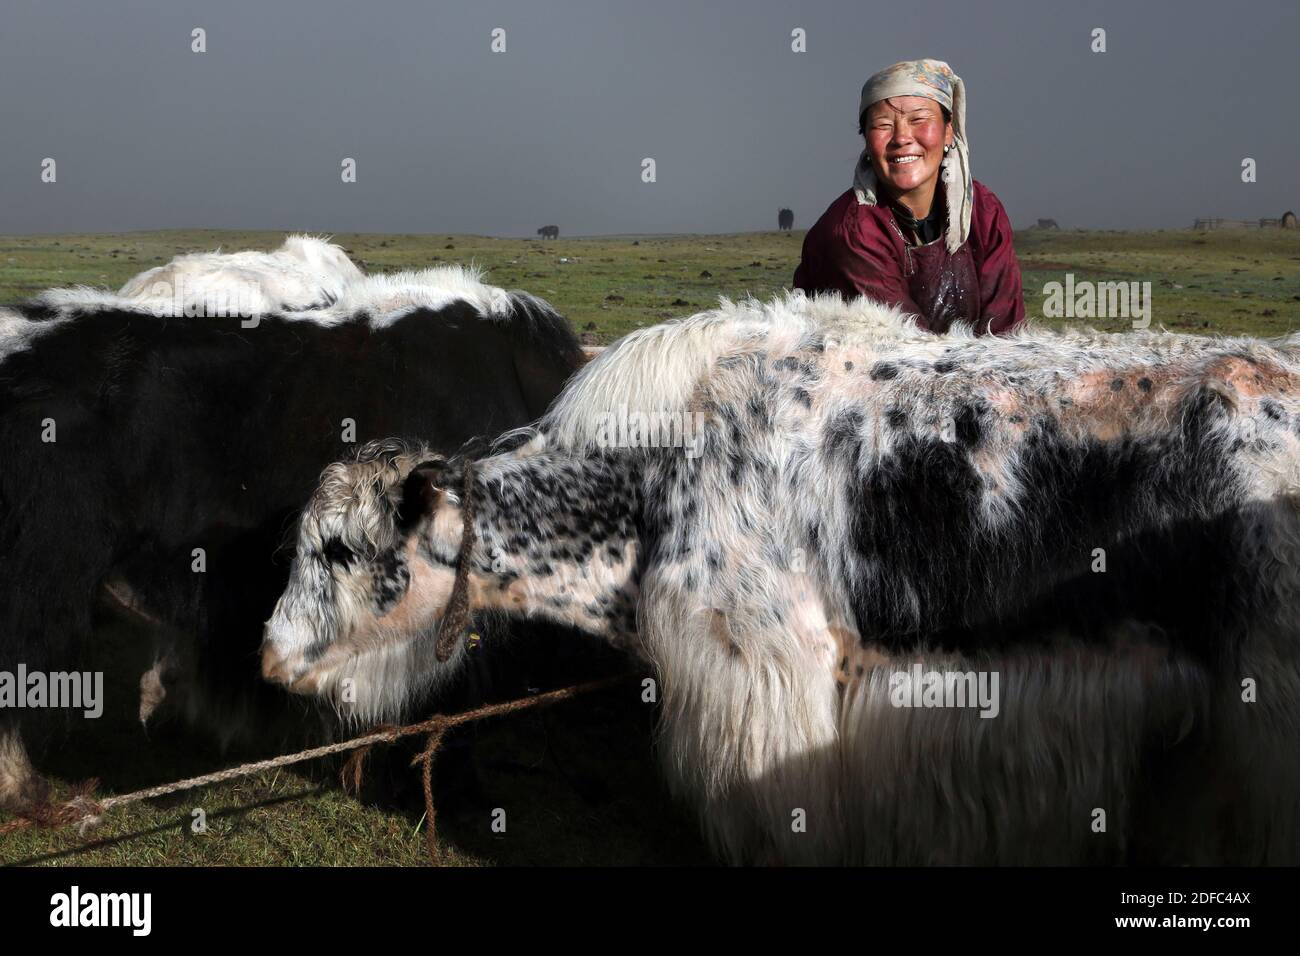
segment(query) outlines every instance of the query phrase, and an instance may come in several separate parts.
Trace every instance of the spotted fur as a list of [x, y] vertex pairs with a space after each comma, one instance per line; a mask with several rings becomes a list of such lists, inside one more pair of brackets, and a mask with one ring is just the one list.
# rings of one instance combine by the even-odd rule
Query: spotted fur
[[[1293, 343], [1164, 334], [1023, 331], [1011, 337], [932, 336], [880, 305], [789, 295], [765, 304], [745, 302], [628, 335], [573, 379], [537, 429], [474, 465], [479, 502], [470, 586], [473, 608], [562, 620], [632, 647], [656, 667], [663, 688], [660, 749], [671, 786], [698, 808], [704, 829], [724, 856], [735, 861], [929, 863], [1300, 861], [1300, 768], [1296, 606], [1300, 606], [1300, 354]], [[378, 710], [401, 701], [400, 689], [438, 672], [429, 639], [448, 597], [462, 536], [454, 460], [382, 507], [346, 516], [336, 488], [323, 484], [307, 511], [290, 584], [265, 632], [264, 672], [298, 690], [328, 696], [375, 655], [393, 684], [370, 689]], [[325, 580], [315, 555], [323, 521], [342, 535], [352, 524], [408, 555], [409, 589], [386, 615], [373, 615], [366, 574]], [[916, 660], [938, 669], [996, 671], [1002, 676], [1002, 712], [990, 721], [962, 709], [904, 709], [890, 705], [889, 676]], [[604, 448], [601, 416], [623, 405], [646, 413], [701, 414], [706, 423], [698, 456], [674, 448]], [[1243, 680], [1259, 687], [1257, 703], [1242, 702]], [[1094, 830], [1097, 808], [1107, 812], [1105, 832]]]

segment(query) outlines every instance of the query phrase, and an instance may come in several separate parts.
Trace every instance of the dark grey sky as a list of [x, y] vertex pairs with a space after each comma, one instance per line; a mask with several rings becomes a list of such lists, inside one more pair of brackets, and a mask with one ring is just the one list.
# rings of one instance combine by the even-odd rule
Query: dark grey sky
[[[1003, 200], [1017, 228], [1047, 215], [1069, 228], [1186, 227], [1196, 216], [1258, 217], [1300, 207], [1300, 131], [1296, 74], [1300, 59], [1300, 4], [1295, 0], [1208, 2], [953, 2], [593, 0], [297, 0], [4, 0], [0, 8], [0, 234], [191, 227], [525, 234], [553, 222], [566, 234], [741, 231], [774, 227], [777, 207], [788, 204], [805, 227], [847, 186], [860, 143], [855, 131], [858, 90], [869, 73], [900, 59], [928, 56], [947, 60], [967, 82], [973, 170]], [[342, 157], [358, 160], [358, 182], [340, 182]], [[507, 53], [489, 52], [490, 30], [507, 30]], [[58, 184], [40, 182], [40, 162], [57, 159]], [[190, 52], [192, 28], [206, 28], [208, 53]], [[808, 52], [790, 52], [790, 30], [807, 30]], [[1107, 29], [1107, 53], [1090, 52], [1092, 28]], [[1258, 161], [1258, 182], [1241, 183], [1242, 158]], [[642, 158], [656, 159], [658, 182], [641, 183]]]

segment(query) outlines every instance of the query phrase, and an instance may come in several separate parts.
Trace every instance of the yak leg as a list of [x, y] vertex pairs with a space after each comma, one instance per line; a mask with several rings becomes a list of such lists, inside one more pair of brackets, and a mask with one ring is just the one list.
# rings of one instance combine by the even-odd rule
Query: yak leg
[[643, 635], [662, 680], [661, 754], [671, 788], [696, 805], [705, 833], [722, 856], [735, 863], [838, 863], [839, 818], [836, 732], [837, 688], [828, 647], [824, 654], [817, 641], [826, 631], [825, 618], [812, 601], [801, 607], [792, 592], [788, 606], [760, 611], [738, 604], [728, 608], [704, 608], [688, 594], [660, 594], [643, 603]]
[[14, 724], [0, 727], [0, 810], [13, 811], [43, 800], [48, 792], [48, 784], [36, 772], [30, 761], [18, 727]]

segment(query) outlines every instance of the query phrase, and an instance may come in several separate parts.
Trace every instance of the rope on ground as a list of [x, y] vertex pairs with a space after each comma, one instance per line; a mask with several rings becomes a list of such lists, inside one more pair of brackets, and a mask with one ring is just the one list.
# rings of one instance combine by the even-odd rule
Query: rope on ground
[[97, 800], [90, 797], [99, 781], [91, 780], [76, 787], [72, 798], [58, 805], [49, 800], [22, 809], [14, 819], [0, 825], [0, 837], [30, 825], [49, 828], [76, 825], [81, 836], [100, 823], [104, 814], [117, 807], [203, 787], [335, 754], [356, 751], [340, 772], [346, 789], [349, 780], [355, 793], [360, 786], [365, 758], [375, 745], [393, 742], [404, 737], [423, 734], [428, 736], [425, 749], [411, 761], [411, 767], [422, 763], [422, 781], [426, 818], [426, 840], [431, 859], [437, 863], [437, 847], [432, 786], [432, 766], [447, 731], [461, 724], [552, 704], [615, 685], [633, 675], [622, 674], [528, 697], [482, 707], [452, 715], [436, 715], [418, 723], [397, 727], [384, 727], [349, 740], [240, 765], [232, 768]]

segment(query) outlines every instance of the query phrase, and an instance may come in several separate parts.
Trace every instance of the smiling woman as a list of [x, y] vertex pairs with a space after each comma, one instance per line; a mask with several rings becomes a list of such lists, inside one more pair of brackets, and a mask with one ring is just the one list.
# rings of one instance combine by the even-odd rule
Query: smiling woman
[[872, 76], [863, 87], [859, 110], [859, 130], [867, 144], [855, 168], [853, 187], [840, 196], [807, 234], [793, 286], [808, 293], [839, 292], [847, 297], [865, 295], [919, 316], [921, 326], [942, 334], [956, 321], [969, 323], [978, 333], [1010, 331], [1025, 320], [1021, 280], [1008, 217], [995, 195], [971, 177], [965, 126], [965, 92], [962, 80], [942, 61], [924, 59], [898, 63]]

